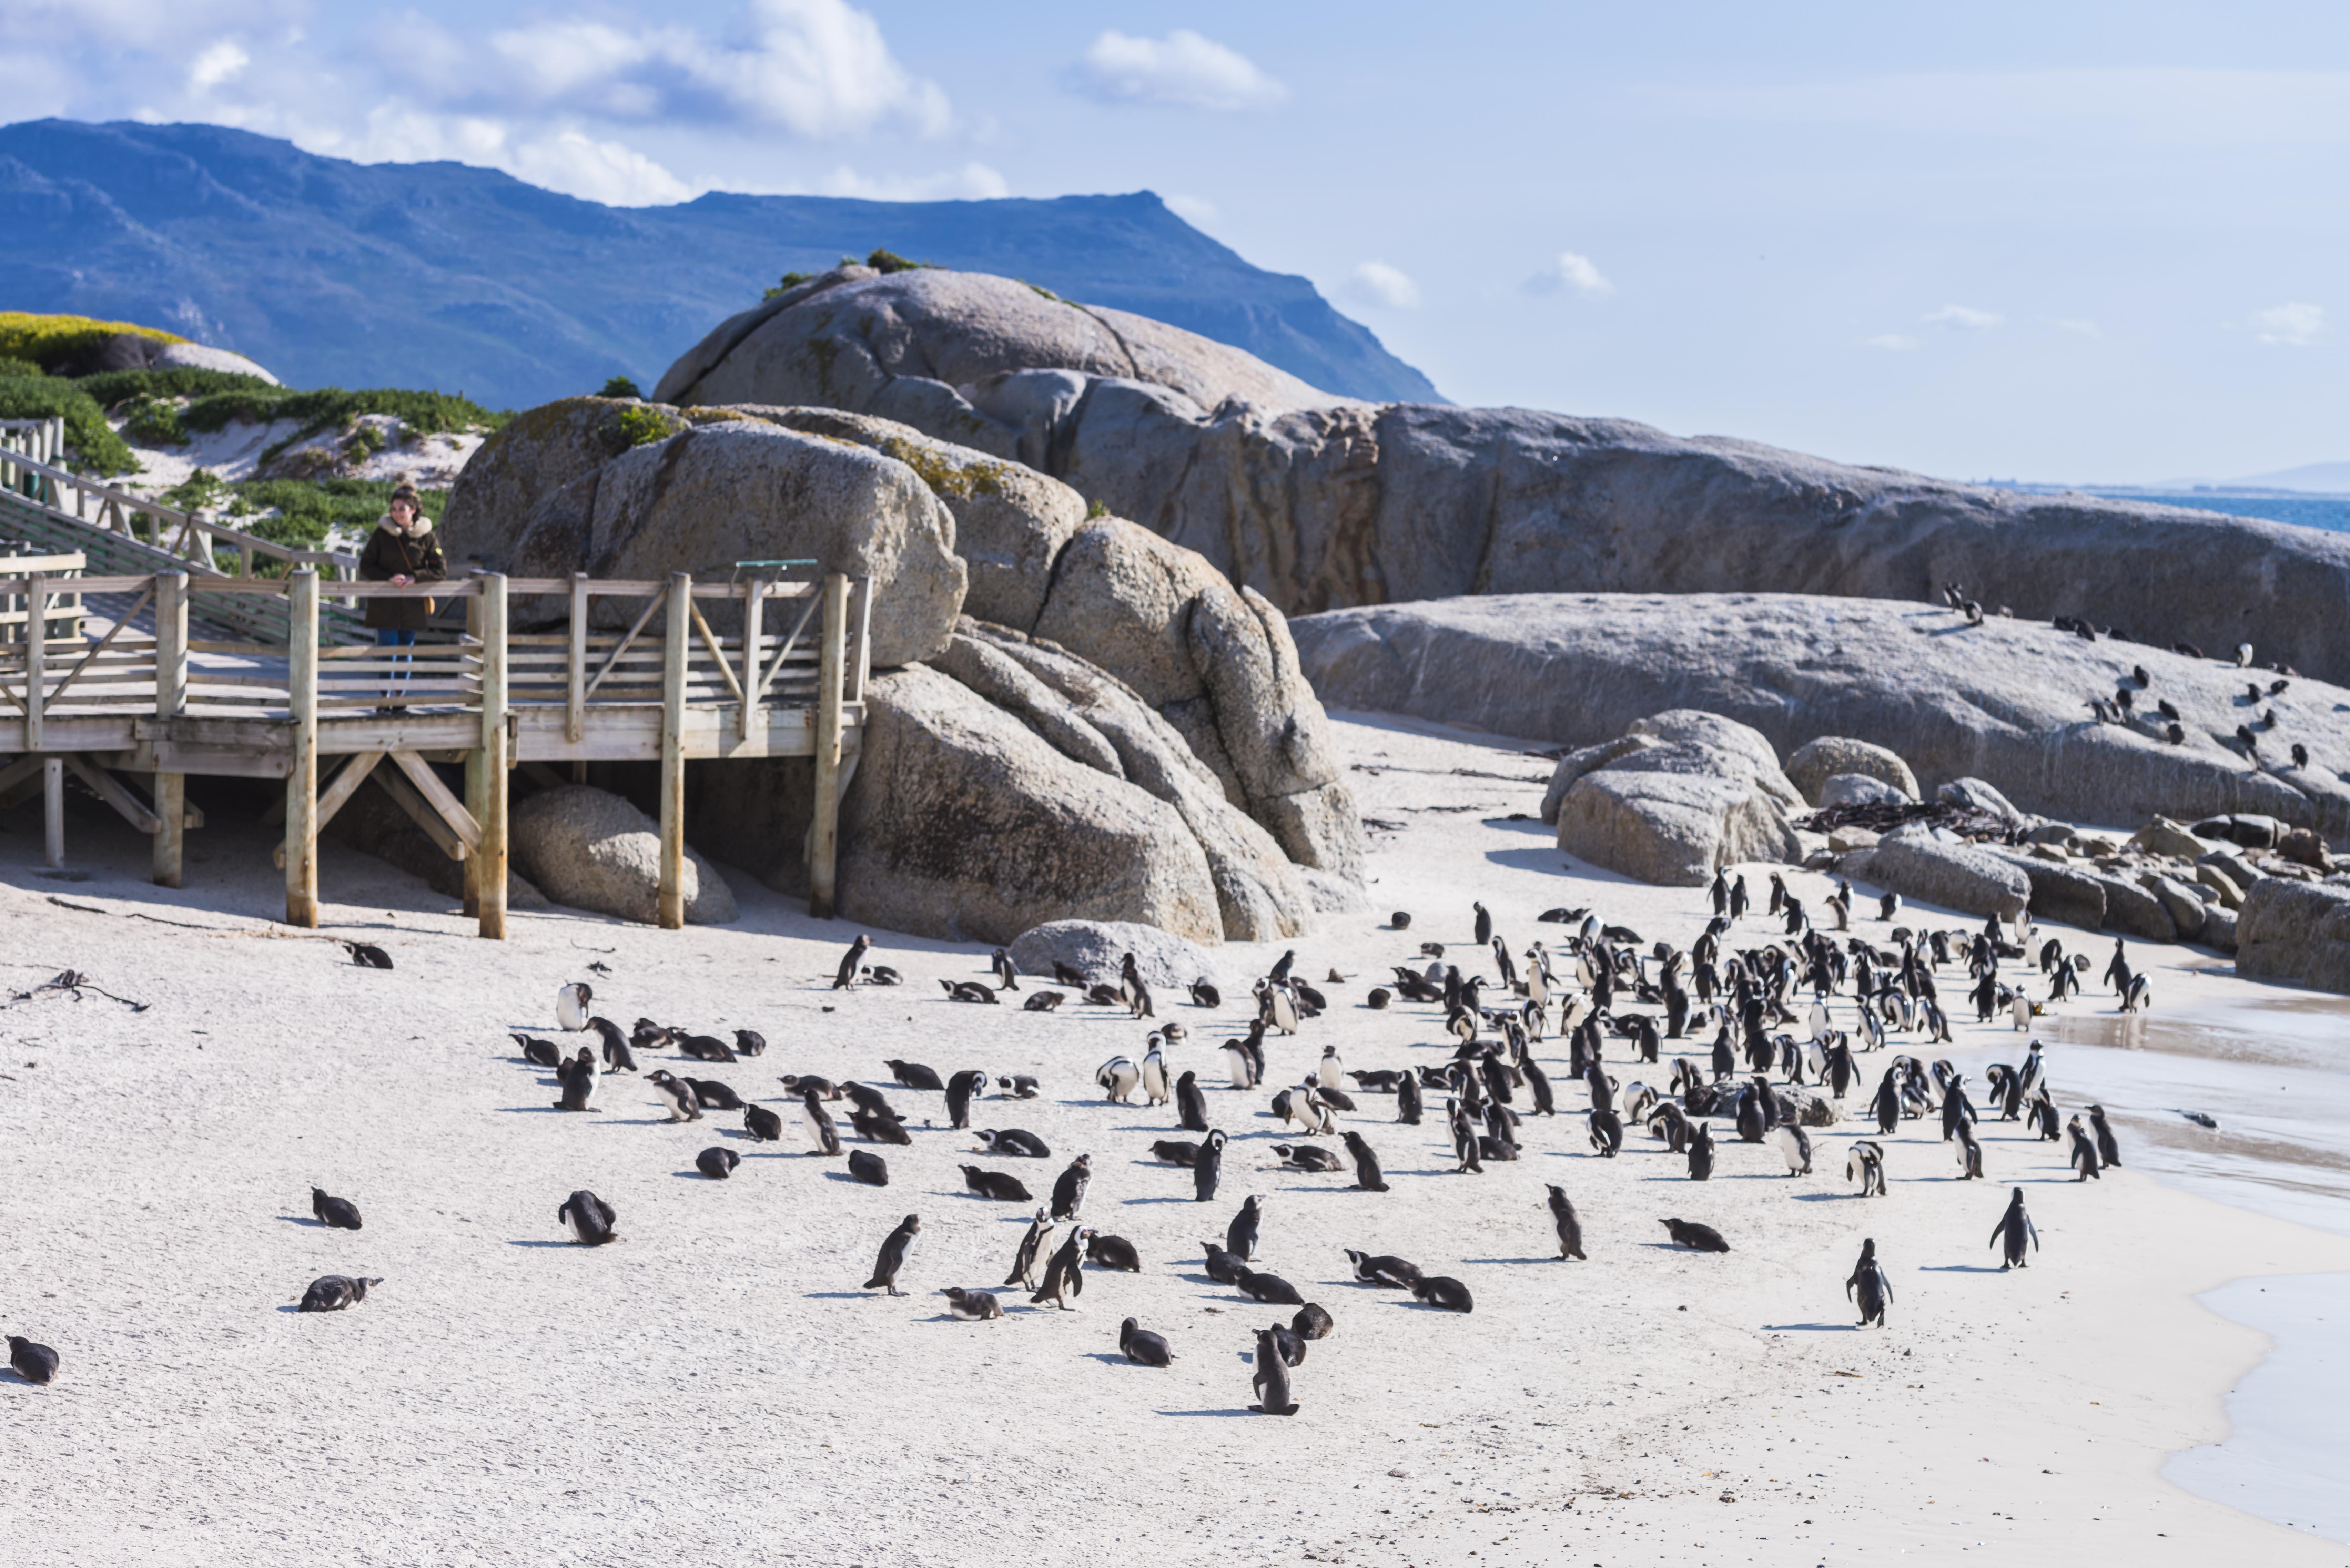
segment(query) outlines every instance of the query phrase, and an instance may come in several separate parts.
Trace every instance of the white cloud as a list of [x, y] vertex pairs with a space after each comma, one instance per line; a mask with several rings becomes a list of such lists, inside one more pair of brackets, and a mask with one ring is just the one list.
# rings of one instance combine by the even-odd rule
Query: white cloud
[[867, 177], [846, 166], [837, 167], [823, 183], [823, 194], [881, 201], [920, 201], [951, 199], [997, 199], [1010, 194], [1008, 184], [1000, 171], [975, 160], [956, 170], [928, 175]]
[[1087, 91], [1104, 101], [1150, 103], [1222, 111], [1272, 108], [1286, 100], [1288, 89], [1241, 54], [1188, 29], [1176, 29], [1162, 39], [1132, 36], [1111, 29], [1102, 32], [1087, 48], [1077, 68], [1077, 81]]
[[1220, 211], [1212, 202], [1205, 198], [1181, 193], [1172, 193], [1162, 198], [1169, 209], [1195, 227], [1205, 228], [1220, 217]]
[[1919, 339], [1894, 333], [1884, 333], [1862, 339], [1862, 346], [1887, 351], [1906, 351], [1914, 350], [1923, 346]]
[[234, 41], [223, 39], [202, 50], [191, 64], [188, 73], [189, 87], [199, 92], [207, 91], [234, 78], [251, 63], [251, 57]]
[[1924, 323], [1946, 325], [1978, 331], [1995, 327], [2002, 324], [2004, 318], [1999, 314], [1950, 303], [1921, 317]]
[[1587, 296], [1600, 296], [1613, 293], [1615, 286], [1604, 275], [1588, 257], [1574, 252], [1561, 252], [1555, 260], [1526, 281], [1523, 286], [1527, 292], [1541, 295], [1554, 294], [1569, 289]]
[[1415, 281], [1400, 270], [1381, 261], [1372, 260], [1359, 264], [1350, 274], [1351, 291], [1359, 296], [1378, 305], [1395, 309], [1415, 309], [1421, 302], [1420, 291]]
[[517, 177], [536, 185], [613, 206], [665, 205], [689, 200], [700, 192], [654, 161], [617, 141], [598, 140], [577, 130], [567, 130], [516, 146], [504, 166]]
[[2300, 348], [2313, 345], [2325, 330], [2327, 312], [2324, 306], [2307, 302], [2292, 302], [2252, 313], [2249, 322], [2260, 343]]

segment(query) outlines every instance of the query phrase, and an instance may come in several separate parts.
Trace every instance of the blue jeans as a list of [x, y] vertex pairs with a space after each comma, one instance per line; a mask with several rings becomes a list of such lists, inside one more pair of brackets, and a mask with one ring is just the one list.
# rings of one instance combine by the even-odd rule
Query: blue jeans
[[[377, 632], [378, 646], [383, 648], [412, 648], [416, 644], [418, 633], [413, 629], [378, 628]], [[401, 667], [400, 686], [404, 687], [406, 680], [406, 667], [410, 661], [405, 658], [397, 658], [394, 662]], [[383, 692], [387, 699], [400, 694], [398, 688]]]

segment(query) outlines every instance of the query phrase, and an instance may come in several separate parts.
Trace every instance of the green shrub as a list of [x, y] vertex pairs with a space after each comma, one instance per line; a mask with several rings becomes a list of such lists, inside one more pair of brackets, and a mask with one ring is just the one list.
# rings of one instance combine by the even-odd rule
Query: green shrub
[[608, 379], [598, 395], [603, 398], [641, 400], [642, 393], [633, 379], [626, 376], [615, 376]]
[[1089, 503], [1086, 517], [1089, 521], [1102, 519], [1110, 515], [1110, 510], [1104, 502], [1097, 499]]
[[190, 439], [182, 421], [179, 403], [141, 395], [129, 402], [121, 431], [124, 437], [146, 446], [185, 445]]
[[675, 421], [654, 409], [639, 407], [621, 410], [617, 420], [618, 430], [630, 448], [666, 439], [682, 428]]
[[909, 259], [881, 247], [876, 247], [866, 259], [865, 264], [886, 275], [909, 270], [930, 269], [934, 264]]
[[58, 377], [0, 377], [0, 420], [28, 420], [64, 417], [67, 441], [77, 459], [74, 466], [81, 472], [103, 476], [136, 472], [137, 462], [128, 445], [108, 425], [99, 406], [71, 381]]
[[255, 389], [270, 389], [271, 384], [258, 377], [242, 373], [187, 368], [130, 369], [102, 372], [76, 379], [76, 384], [102, 408], [112, 410], [133, 398], [196, 398], [217, 392]]
[[0, 357], [0, 379], [15, 377], [38, 377], [45, 373], [37, 364], [28, 359], [5, 357]]
[[796, 271], [786, 271], [781, 277], [777, 286], [764, 291], [762, 298], [772, 298], [812, 279], [816, 275]]
[[26, 360], [50, 368], [83, 350], [126, 333], [168, 343], [186, 342], [185, 338], [157, 329], [124, 322], [105, 322], [77, 316], [0, 311], [0, 355]]
[[259, 385], [217, 391], [193, 399], [182, 417], [189, 430], [213, 432], [236, 421], [257, 422], [282, 420], [299, 421], [303, 428], [301, 439], [367, 413], [398, 416], [411, 434], [426, 434], [478, 428], [494, 430], [504, 424], [511, 415], [492, 412], [461, 395], [402, 389], [347, 390], [334, 388], [301, 390]]

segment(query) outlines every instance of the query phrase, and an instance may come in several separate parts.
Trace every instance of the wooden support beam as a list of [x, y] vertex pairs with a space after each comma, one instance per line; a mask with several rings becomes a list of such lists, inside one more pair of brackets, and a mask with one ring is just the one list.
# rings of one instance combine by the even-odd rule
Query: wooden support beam
[[[176, 717], [184, 707], [188, 678], [188, 578], [185, 573], [158, 574], [154, 584], [156, 642], [155, 685], [155, 716], [162, 721]], [[190, 825], [185, 804], [185, 775], [182, 772], [159, 770], [154, 776], [153, 803], [161, 824], [152, 846], [151, 878], [155, 885], [175, 888], [182, 886], [185, 829]]]
[[[483, 835], [477, 818], [445, 785], [429, 763], [414, 752], [393, 750], [388, 753], [393, 763], [469, 852], [478, 853]], [[479, 757], [478, 751], [469, 756]]]
[[[463, 761], [465, 811], [476, 820], [485, 805], [486, 782], [476, 731], [467, 736], [470, 743]], [[480, 912], [480, 864], [477, 835], [464, 842], [467, 852], [462, 857], [463, 865], [461, 913], [467, 919], [477, 919]], [[478, 650], [483, 631], [483, 611], [479, 597], [468, 597], [465, 607], [465, 639]]]
[[138, 831], [148, 834], [158, 833], [163, 825], [159, 814], [140, 801], [107, 771], [93, 764], [79, 753], [68, 753], [63, 755], [65, 765]]
[[568, 635], [567, 738], [576, 744], [584, 739], [589, 605], [587, 573], [575, 573], [571, 578]]
[[508, 722], [508, 580], [501, 574], [486, 574], [478, 580], [483, 623], [481, 665], [481, 755], [484, 793], [479, 819], [477, 895], [480, 936], [493, 940], [505, 939], [508, 874], [509, 727]]
[[752, 733], [764, 705], [764, 689], [760, 682], [759, 645], [763, 629], [763, 618], [767, 583], [764, 577], [754, 577], [744, 585], [744, 597], [741, 618], [742, 674], [737, 689], [739, 706], [738, 737], [747, 739]]
[[691, 578], [685, 573], [672, 573], [669, 580], [660, 769], [660, 840], [657, 920], [662, 929], [679, 929], [684, 925], [683, 734], [691, 613]]
[[815, 794], [809, 852], [809, 913], [816, 919], [833, 919], [837, 896], [836, 871], [838, 830], [839, 772], [842, 754], [842, 706], [849, 585], [844, 574], [833, 573], [824, 578], [815, 754]]
[[470, 860], [466, 844], [434, 808], [398, 770], [378, 769], [369, 775], [372, 779], [450, 858], [463, 861]]
[[286, 780], [286, 923], [314, 929], [318, 924], [317, 844], [317, 776], [318, 579], [315, 569], [305, 568], [290, 574], [286, 587], [288, 616], [288, 685], [292, 758]]
[[41, 759], [45, 814], [45, 862], [51, 868], [62, 867], [65, 862], [63, 763], [60, 757], [47, 756]]
[[26, 669], [24, 751], [36, 752], [43, 750], [47, 640], [47, 592], [45, 577], [35, 573], [26, 578], [25, 634]]
[[[351, 754], [332, 782], [318, 796], [316, 827], [321, 833], [387, 753], [380, 751]], [[287, 845], [282, 840], [275, 851], [275, 863], [282, 867], [286, 862]]]

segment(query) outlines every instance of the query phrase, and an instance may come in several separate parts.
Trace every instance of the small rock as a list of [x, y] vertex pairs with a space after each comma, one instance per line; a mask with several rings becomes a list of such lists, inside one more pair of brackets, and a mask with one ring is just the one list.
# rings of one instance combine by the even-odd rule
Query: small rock
[[1849, 737], [1817, 737], [1796, 749], [1788, 758], [1785, 772], [1807, 802], [1821, 805], [1830, 805], [1822, 793], [1827, 781], [1838, 775], [1861, 774], [1880, 781], [1911, 801], [1921, 797], [1918, 783], [1908, 764], [1896, 753], [1882, 745]]
[[2012, 825], [2019, 825], [2024, 821], [2023, 815], [1997, 789], [1981, 779], [1965, 777], [1944, 784], [1938, 792], [1938, 798], [1944, 803], [1997, 816]]
[[2184, 826], [2165, 817], [2157, 816], [2132, 836], [2130, 843], [2147, 853], [2192, 860], [2205, 852], [2209, 846]]
[[1898, 787], [1869, 775], [1847, 773], [1831, 775], [1820, 786], [1816, 802], [1824, 808], [1837, 805], [1878, 804], [1905, 805], [1910, 800]]
[[1180, 999], [1193, 981], [1206, 977], [1229, 992], [1219, 965], [1204, 948], [1180, 936], [1139, 923], [1071, 919], [1045, 923], [1022, 933], [1008, 948], [1019, 973], [1051, 978], [1055, 961], [1066, 963], [1100, 983], [1116, 983], [1124, 953], [1134, 952], [1139, 971], [1154, 991]]

